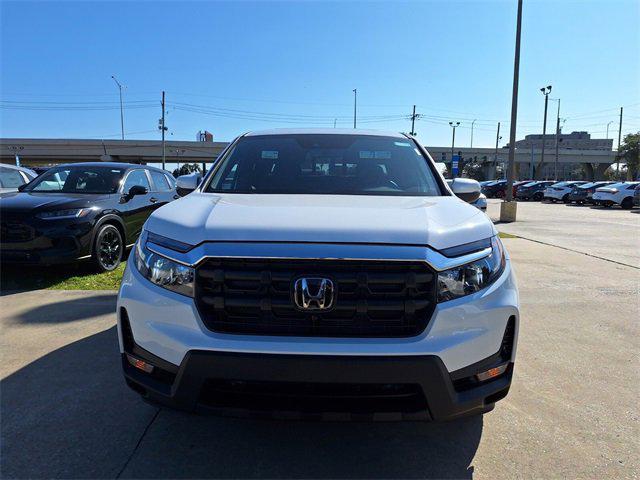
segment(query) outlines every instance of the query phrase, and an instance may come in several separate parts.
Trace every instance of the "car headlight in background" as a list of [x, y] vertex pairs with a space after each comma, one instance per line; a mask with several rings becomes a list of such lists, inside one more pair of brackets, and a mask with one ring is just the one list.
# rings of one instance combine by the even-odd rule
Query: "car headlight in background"
[[487, 256], [479, 260], [447, 270], [438, 273], [438, 302], [443, 302], [471, 294], [472, 294], [488, 286], [498, 278], [504, 269], [505, 261], [504, 249], [501, 242], [497, 236], [490, 238], [491, 253]]
[[87, 215], [91, 212], [92, 208], [80, 208], [78, 209], [69, 209], [53, 211], [43, 212], [37, 213], [35, 217], [42, 219], [55, 219], [76, 218], [83, 217]]
[[139, 272], [149, 281], [161, 287], [192, 298], [194, 294], [194, 282], [195, 272], [193, 268], [181, 264], [169, 259], [149, 250], [146, 245], [148, 237], [147, 232], [143, 232], [139, 238], [135, 248], [135, 265]]

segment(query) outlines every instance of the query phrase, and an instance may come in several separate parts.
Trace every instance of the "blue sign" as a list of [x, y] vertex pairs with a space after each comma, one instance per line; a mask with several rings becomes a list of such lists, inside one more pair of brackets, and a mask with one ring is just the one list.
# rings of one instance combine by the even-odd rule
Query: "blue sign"
[[459, 171], [459, 167], [460, 155], [453, 155], [452, 158], [452, 175], [453, 177], [457, 176]]

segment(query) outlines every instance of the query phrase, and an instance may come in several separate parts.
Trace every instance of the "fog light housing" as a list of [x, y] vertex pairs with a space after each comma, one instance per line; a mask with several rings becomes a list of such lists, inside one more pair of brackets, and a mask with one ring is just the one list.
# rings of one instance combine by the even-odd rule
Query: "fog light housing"
[[126, 354], [127, 360], [133, 367], [145, 372], [146, 373], [150, 373], [154, 370], [154, 366], [149, 363], [135, 357], [129, 354]]
[[495, 367], [483, 372], [477, 374], [476, 377], [478, 381], [482, 382], [496, 377], [504, 373], [507, 369], [509, 363], [505, 363], [505, 364]]

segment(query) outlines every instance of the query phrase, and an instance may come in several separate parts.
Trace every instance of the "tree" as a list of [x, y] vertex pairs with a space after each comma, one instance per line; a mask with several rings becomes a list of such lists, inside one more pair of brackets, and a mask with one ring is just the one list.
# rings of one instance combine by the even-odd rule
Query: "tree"
[[201, 174], [201, 168], [198, 164], [194, 163], [192, 164], [183, 164], [179, 169], [175, 169], [172, 173], [175, 178], [179, 176], [188, 174], [196, 172], [200, 172]]
[[635, 180], [638, 176], [640, 172], [640, 132], [625, 135], [623, 142], [620, 146], [618, 153], [621, 162], [626, 163], [626, 175], [628, 180]]
[[477, 180], [477, 181], [481, 181], [485, 180], [484, 173], [482, 167], [482, 162], [475, 158], [473, 158], [466, 163], [463, 168], [462, 173], [465, 177]]

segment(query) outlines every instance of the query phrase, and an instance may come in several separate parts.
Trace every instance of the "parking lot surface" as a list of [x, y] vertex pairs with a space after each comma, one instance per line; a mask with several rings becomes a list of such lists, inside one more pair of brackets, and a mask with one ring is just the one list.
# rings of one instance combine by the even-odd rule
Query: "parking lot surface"
[[[65, 477], [70, 478], [339, 478], [637, 478], [640, 425], [638, 402], [640, 379], [638, 301], [639, 269], [621, 264], [634, 260], [614, 252], [610, 261], [565, 249], [572, 248], [571, 228], [546, 233], [531, 219], [545, 214], [528, 212], [530, 203], [518, 211], [524, 225], [509, 225], [522, 234], [539, 235], [541, 243], [518, 238], [505, 240], [519, 280], [522, 318], [514, 382], [509, 396], [488, 415], [445, 423], [325, 423], [285, 422], [196, 416], [148, 406], [125, 386], [120, 370], [115, 323], [115, 292], [34, 291], [0, 296], [1, 401], [2, 435], [1, 469], [3, 478]], [[625, 210], [624, 215], [632, 226], [638, 217]], [[549, 205], [556, 210], [582, 211], [561, 205]], [[586, 235], [598, 226], [583, 227]], [[546, 245], [555, 240], [560, 246]]]
[[[517, 235], [521, 237], [538, 241], [633, 266], [640, 267], [640, 209], [624, 210], [618, 207], [609, 208], [572, 204], [518, 201], [517, 223], [498, 225], [500, 231]], [[499, 212], [501, 200], [488, 199], [487, 214], [496, 222], [500, 216]]]

